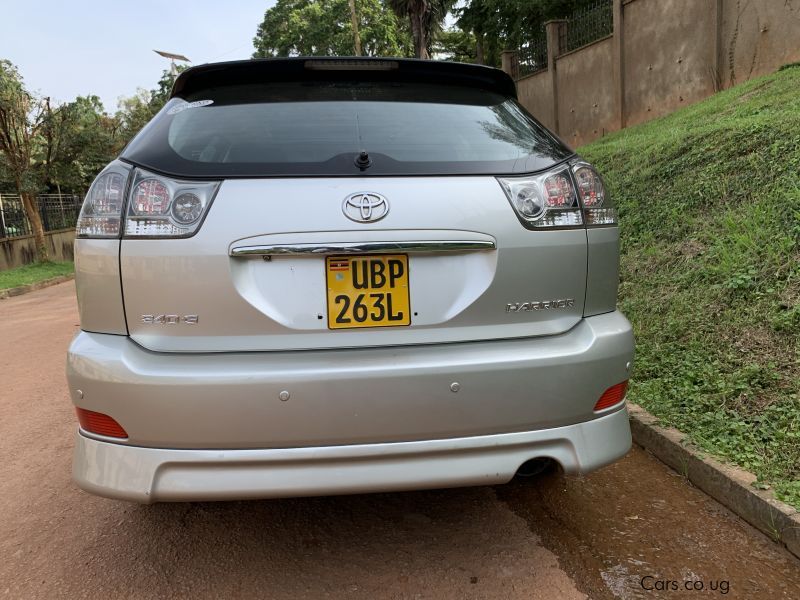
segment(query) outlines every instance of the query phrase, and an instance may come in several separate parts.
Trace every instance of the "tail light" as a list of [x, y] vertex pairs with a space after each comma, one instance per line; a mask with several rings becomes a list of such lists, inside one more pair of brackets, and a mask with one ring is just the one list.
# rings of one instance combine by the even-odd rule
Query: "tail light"
[[584, 210], [585, 220], [587, 226], [615, 225], [618, 221], [617, 212], [607, 193], [601, 177], [592, 166], [584, 162], [580, 162], [573, 165], [573, 173], [577, 188], [579, 197]]
[[111, 417], [105, 414], [80, 408], [76, 408], [78, 418], [81, 428], [88, 432], [108, 437], [121, 438], [127, 438], [128, 435], [124, 428], [115, 420]]
[[618, 221], [616, 209], [610, 199], [600, 176], [590, 164], [580, 161], [572, 163], [571, 167], [562, 166], [540, 175], [520, 177], [499, 177], [498, 179], [522, 224], [530, 229], [567, 228], [586, 226], [616, 225]]
[[577, 196], [568, 167], [560, 168], [540, 175], [520, 177], [500, 177], [498, 180], [522, 224], [529, 229], [580, 227], [584, 224]]
[[219, 187], [220, 182], [185, 181], [172, 179], [153, 174], [137, 168], [133, 179], [125, 222], [124, 238], [145, 237], [176, 238], [192, 236], [197, 231]]
[[[84, 238], [154, 237], [173, 238], [189, 237], [197, 231], [221, 182], [189, 181], [175, 180], [132, 167], [120, 161], [113, 161], [94, 181], [84, 201], [77, 225], [77, 236]], [[126, 201], [126, 189], [133, 169], [133, 179]]]
[[624, 399], [627, 390], [628, 382], [627, 380], [612, 386], [605, 391], [597, 402], [594, 408], [595, 413], [612, 407], [621, 403]]
[[131, 167], [119, 161], [114, 161], [97, 177], [91, 186], [82, 206], [77, 225], [76, 236], [84, 238], [119, 238], [121, 230], [122, 214], [125, 201], [126, 186]]

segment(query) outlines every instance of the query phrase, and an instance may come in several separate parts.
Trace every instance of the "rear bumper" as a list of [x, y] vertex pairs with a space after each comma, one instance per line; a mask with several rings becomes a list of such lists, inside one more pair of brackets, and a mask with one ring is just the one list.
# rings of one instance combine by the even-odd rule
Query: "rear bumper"
[[354, 445], [449, 439], [551, 429], [590, 421], [603, 416], [592, 409], [606, 388], [629, 378], [629, 367], [633, 357], [633, 338], [629, 322], [619, 312], [585, 318], [565, 334], [536, 338], [362, 349], [206, 354], [177, 354], [149, 352], [126, 337], [82, 332], [76, 336], [69, 350], [66, 372], [74, 405], [110, 415], [130, 434], [121, 444], [141, 447], [187, 449], [266, 449]]
[[345, 494], [505, 483], [511, 479], [520, 465], [531, 458], [546, 457], [555, 459], [567, 473], [585, 473], [610, 463], [625, 455], [631, 444], [627, 411], [622, 409], [589, 422], [551, 429], [484, 436], [395, 443], [257, 450], [184, 450], [135, 447], [91, 439], [77, 433], [72, 476], [81, 488], [99, 495], [145, 503], [166, 501], [223, 500]]

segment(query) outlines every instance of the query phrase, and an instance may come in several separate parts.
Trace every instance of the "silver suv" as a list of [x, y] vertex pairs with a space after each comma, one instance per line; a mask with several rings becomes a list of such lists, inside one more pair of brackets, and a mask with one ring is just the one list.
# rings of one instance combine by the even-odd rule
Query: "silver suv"
[[501, 483], [550, 459], [568, 473], [586, 473], [624, 456], [631, 442], [624, 397], [635, 346], [629, 322], [616, 309], [619, 234], [616, 215], [598, 174], [517, 104], [514, 82], [501, 71], [479, 66], [429, 61], [361, 59], [277, 59], [202, 65], [181, 74], [165, 107], [97, 178], [86, 198], [77, 227], [76, 280], [82, 327], [68, 351], [67, 376], [79, 421], [74, 459], [74, 479], [92, 493], [142, 502], [235, 499], [412, 489]]

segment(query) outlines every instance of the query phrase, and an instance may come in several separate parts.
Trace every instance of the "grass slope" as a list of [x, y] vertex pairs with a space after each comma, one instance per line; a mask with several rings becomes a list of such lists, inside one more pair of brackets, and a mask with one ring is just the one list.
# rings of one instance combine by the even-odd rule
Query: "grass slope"
[[45, 280], [58, 276], [71, 274], [74, 269], [72, 262], [46, 262], [42, 263], [35, 263], [4, 271], [0, 271], [0, 290], [5, 289], [12, 288]]
[[634, 324], [637, 341], [637, 360], [629, 398], [658, 416], [662, 422], [684, 431], [697, 445], [756, 473], [762, 486], [773, 485], [778, 497], [800, 508], [800, 221], [800, 67], [792, 65], [772, 75], [753, 80], [663, 118], [613, 134], [581, 149], [581, 154], [599, 167], [620, 209], [622, 240], [620, 307]]

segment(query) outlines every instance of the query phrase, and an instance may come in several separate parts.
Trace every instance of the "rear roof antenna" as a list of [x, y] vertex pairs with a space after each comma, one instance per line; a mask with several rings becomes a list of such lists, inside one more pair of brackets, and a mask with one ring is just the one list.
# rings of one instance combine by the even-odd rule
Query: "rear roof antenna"
[[372, 162], [366, 150], [361, 150], [360, 154], [356, 157], [354, 161], [356, 166], [361, 170], [365, 170], [371, 166]]

